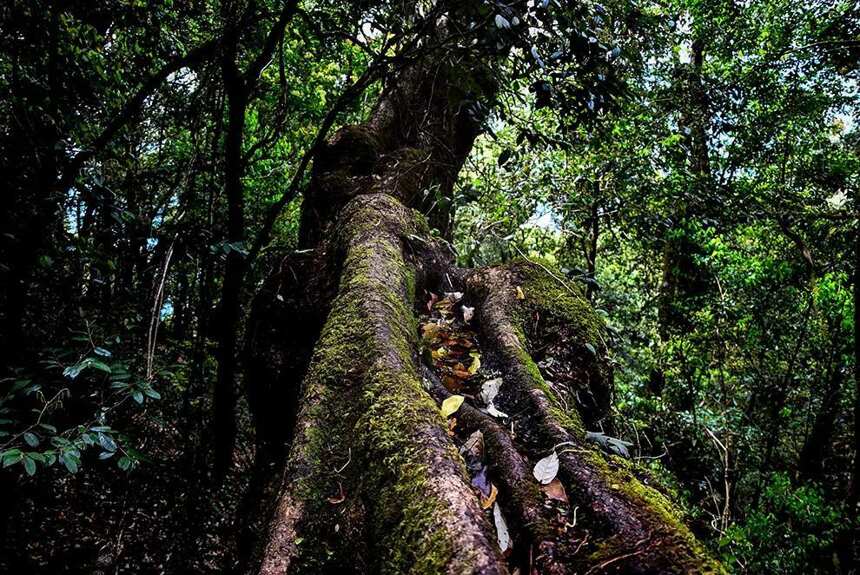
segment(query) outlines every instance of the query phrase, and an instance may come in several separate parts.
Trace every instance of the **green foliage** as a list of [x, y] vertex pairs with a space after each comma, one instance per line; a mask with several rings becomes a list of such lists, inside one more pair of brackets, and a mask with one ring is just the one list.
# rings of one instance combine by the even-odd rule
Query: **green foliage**
[[844, 510], [837, 504], [829, 503], [821, 490], [815, 486], [794, 486], [786, 474], [774, 474], [765, 489], [759, 506], [750, 512], [744, 521], [730, 527], [718, 542], [723, 562], [740, 572], [755, 573], [834, 573], [838, 566], [832, 546], [843, 525], [841, 520]]
[[[829, 546], [846, 510], [836, 503], [848, 488], [846, 469], [850, 461], [854, 315], [851, 281], [857, 201], [850, 191], [859, 186], [856, 73], [844, 68], [844, 58], [852, 49], [847, 37], [831, 37], [853, 11], [840, 1], [811, 5], [779, 2], [754, 2], [739, 12], [726, 4], [705, 2], [640, 6], [617, 37], [622, 49], [617, 70], [630, 93], [623, 107], [604, 111], [593, 125], [577, 124], [538, 106], [524, 90], [505, 92], [491, 135], [478, 141], [459, 182], [456, 243], [462, 264], [493, 264], [526, 255], [551, 259], [583, 286], [607, 323], [616, 383], [615, 410], [634, 456], [657, 457], [674, 477], [694, 517], [709, 528], [713, 543], [736, 538], [738, 572], [832, 572]], [[810, 476], [804, 460], [807, 441], [824, 441], [812, 446], [824, 475]], [[811, 507], [811, 523], [799, 528], [799, 507], [785, 512], [799, 497]], [[607, 3], [605, 10], [618, 15], [632, 8], [622, 3]], [[827, 491], [805, 486], [813, 478], [825, 481]], [[790, 469], [792, 482], [774, 471]], [[727, 504], [724, 482], [731, 484]], [[826, 439], [812, 434], [824, 428]]]
[[[580, 286], [605, 322], [616, 386], [614, 412], [619, 438], [685, 500], [688, 512], [737, 572], [828, 572], [837, 528], [844, 520], [853, 444], [850, 419], [855, 390], [853, 267], [860, 183], [857, 7], [841, 0], [808, 3], [785, 1], [552, 2], [454, 2], [446, 18], [481, 21], [472, 45], [498, 58], [498, 102], [456, 101], [483, 129], [449, 199], [441, 185], [426, 191], [439, 209], [454, 208], [453, 242], [460, 265], [475, 266], [542, 257]], [[286, 189], [303, 189], [313, 165], [302, 163], [330, 113], [331, 129], [368, 117], [377, 95], [402, 79], [402, 65], [430, 44], [415, 36], [422, 17], [441, 22], [440, 2], [298, 2], [298, 11], [267, 44], [284, 2], [17, 1], [0, 7], [0, 165], [8, 176], [0, 217], [0, 463], [16, 480], [54, 468], [62, 477], [103, 461], [126, 472], [146, 461], [143, 438], [174, 431], [186, 441], [182, 457], [206, 459], [216, 338], [242, 325], [226, 326], [218, 305], [228, 260], [240, 259], [246, 271], [239, 300], [243, 312], [268, 271], [280, 268], [285, 253], [300, 246], [301, 197], [282, 207], [259, 254], [251, 253]], [[240, 69], [245, 69], [273, 45], [258, 75], [248, 79], [242, 131], [240, 206], [225, 197], [226, 133], [230, 119], [223, 56], [229, 51]], [[350, 85], [371, 69], [374, 80], [341, 102]], [[808, 470], [803, 455], [813, 439], [820, 465]], [[198, 50], [202, 52], [149, 86], [162, 70]], [[239, 209], [241, 241], [228, 224]]]
[[[145, 402], [161, 399], [161, 395], [153, 386], [153, 382], [131, 372], [128, 363], [116, 358], [108, 345], [121, 343], [120, 337], [109, 338], [100, 346], [95, 344], [95, 329], [89, 323], [86, 331], [71, 339], [77, 343], [74, 348], [53, 350], [58, 357], [75, 357], [74, 363], [66, 364], [56, 359], [44, 362], [44, 368], [28, 377], [20, 377], [10, 380], [11, 385], [0, 401], [0, 459], [4, 468], [18, 464], [27, 475], [34, 475], [41, 465], [46, 468], [59, 465], [72, 474], [76, 473], [86, 452], [98, 452], [98, 460], [113, 459], [122, 471], [130, 470], [144, 458], [133, 446], [131, 438], [120, 430], [111, 427], [107, 422], [122, 412], [126, 418], [130, 406], [142, 407]], [[73, 412], [64, 407], [68, 402], [77, 405]]]

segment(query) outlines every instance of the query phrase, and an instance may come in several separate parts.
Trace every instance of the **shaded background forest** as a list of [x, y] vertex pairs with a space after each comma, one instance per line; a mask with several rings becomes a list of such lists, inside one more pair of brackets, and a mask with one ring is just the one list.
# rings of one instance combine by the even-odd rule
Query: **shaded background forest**
[[[0, 153], [6, 184], [0, 214], [0, 447], [4, 540], [0, 568], [16, 572], [217, 571], [235, 566], [243, 543], [234, 536], [254, 460], [255, 438], [244, 397], [241, 369], [244, 321], [256, 287], [296, 242], [301, 195], [314, 156], [336, 127], [366, 117], [414, 33], [397, 2], [10, 2], [0, 8]], [[852, 2], [686, 1], [577, 3], [578, 20], [567, 21], [567, 3], [529, 1], [564, 41], [538, 31], [514, 50], [500, 93], [451, 199], [427, 190], [429, 206], [454, 204], [455, 222], [441, 230], [465, 267], [539, 257], [581, 284], [607, 325], [616, 385], [614, 433], [632, 444], [628, 455], [678, 496], [695, 530], [734, 573], [831, 573], [850, 567], [839, 553], [857, 516], [855, 359], [858, 156], [858, 73], [860, 15]], [[520, 25], [505, 2], [487, 1], [492, 34], [513, 34]]]

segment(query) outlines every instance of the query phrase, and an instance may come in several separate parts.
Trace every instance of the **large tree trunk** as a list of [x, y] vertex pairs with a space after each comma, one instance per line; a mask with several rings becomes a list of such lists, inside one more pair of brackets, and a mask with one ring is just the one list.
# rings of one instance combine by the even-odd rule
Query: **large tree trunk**
[[[365, 125], [341, 128], [318, 159], [303, 208], [302, 252], [290, 255], [258, 295], [249, 325], [248, 386], [264, 453], [269, 453], [270, 482], [259, 491], [273, 497], [251, 508], [267, 522], [250, 570], [259, 573], [506, 573], [516, 567], [546, 573], [713, 573], [723, 571], [703, 550], [665, 497], [637, 478], [634, 466], [619, 457], [604, 455], [586, 441], [585, 425], [597, 426], [607, 415], [612, 387], [601, 324], [582, 294], [544, 266], [523, 261], [507, 267], [472, 270], [455, 269], [447, 244], [435, 239], [420, 212], [429, 189], [448, 194], [480, 128], [474, 117], [474, 101], [490, 102], [496, 89], [483, 63], [452, 51], [431, 64], [423, 62], [402, 70]], [[496, 405], [513, 417], [493, 420], [470, 399], [458, 410], [456, 424], [443, 418], [437, 404], [450, 393], [420, 359], [415, 299], [423, 293], [461, 290], [477, 309], [482, 358], [504, 381]], [[511, 552], [500, 552], [492, 510], [483, 510], [457, 447], [473, 430], [482, 430], [490, 476], [499, 489], [499, 511], [510, 526], [513, 545]], [[531, 472], [534, 464], [556, 448], [561, 459], [558, 475], [571, 501], [550, 506]], [[549, 349], [569, 379], [562, 389], [545, 381], [532, 353]], [[281, 467], [270, 464], [287, 445], [288, 451]]]
[[798, 476], [803, 479], [809, 481], [821, 480], [825, 461], [830, 452], [837, 421], [840, 412], [844, 374], [840, 361], [842, 353], [832, 353], [831, 364], [825, 375], [827, 380], [819, 409], [816, 414], [811, 430], [806, 439], [799, 455], [797, 464]]

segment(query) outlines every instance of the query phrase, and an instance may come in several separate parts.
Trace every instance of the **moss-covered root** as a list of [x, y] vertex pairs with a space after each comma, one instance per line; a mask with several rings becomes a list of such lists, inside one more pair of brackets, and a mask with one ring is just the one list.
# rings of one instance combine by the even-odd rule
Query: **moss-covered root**
[[[457, 411], [458, 429], [463, 433], [469, 434], [476, 430], [482, 431], [485, 457], [490, 464], [490, 473], [499, 490], [499, 502], [507, 516], [513, 519], [509, 526], [518, 544], [515, 549], [523, 556], [519, 558], [524, 565], [534, 565], [534, 557], [529, 557], [529, 551], [542, 548], [544, 543], [554, 546], [557, 533], [552, 524], [553, 510], [545, 505], [545, 496], [532, 476], [531, 465], [518, 451], [508, 431], [491, 417], [465, 402]], [[541, 561], [541, 572], [557, 574], [574, 573], [574, 565], [566, 560], [562, 552]], [[427, 378], [431, 381], [431, 394], [439, 404], [452, 394], [430, 373]]]
[[333, 251], [342, 254], [341, 284], [317, 345], [303, 385], [303, 397], [283, 488], [259, 567], [259, 573], [505, 573], [494, 536], [466, 480], [464, 466], [446, 432], [445, 423], [436, 406], [421, 386], [414, 359], [416, 328], [410, 305], [414, 296], [413, 273], [403, 257], [403, 238], [418, 232], [412, 212], [390, 196], [373, 194], [360, 197], [346, 205], [333, 229]]
[[[467, 280], [468, 289], [478, 306], [485, 352], [496, 352], [503, 373], [502, 410], [516, 414], [522, 441], [534, 457], [543, 457], [561, 442], [559, 477], [566, 486], [572, 503], [580, 507], [581, 521], [592, 529], [597, 543], [587, 553], [580, 568], [591, 573], [635, 573], [640, 574], [685, 573], [723, 573], [721, 565], [713, 560], [684, 524], [674, 506], [661, 494], [640, 482], [620, 458], [604, 456], [585, 441], [582, 419], [575, 409], [566, 407], [543, 377], [528, 350], [530, 342], [526, 334], [541, 334], [539, 322], [569, 322], [573, 324], [561, 333], [571, 338], [567, 345], [580, 346], [587, 344], [596, 351], [591, 361], [599, 362], [603, 352], [600, 321], [574, 287], [566, 284], [558, 272], [543, 264], [519, 262], [507, 267], [479, 270]], [[591, 367], [571, 366], [582, 374], [608, 373], [599, 364]], [[592, 385], [609, 385], [605, 382], [590, 381]]]

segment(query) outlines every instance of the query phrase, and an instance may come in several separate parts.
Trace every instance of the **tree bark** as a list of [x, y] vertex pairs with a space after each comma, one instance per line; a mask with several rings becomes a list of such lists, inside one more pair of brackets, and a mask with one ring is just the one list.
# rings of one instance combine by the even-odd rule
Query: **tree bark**
[[224, 146], [225, 168], [225, 194], [227, 201], [227, 240], [232, 247], [227, 254], [222, 290], [219, 318], [218, 367], [214, 398], [214, 413], [213, 422], [215, 446], [214, 459], [216, 475], [223, 477], [230, 465], [236, 429], [234, 414], [236, 391], [234, 384], [236, 367], [237, 325], [239, 321], [241, 291], [245, 265], [242, 254], [234, 248], [242, 245], [245, 236], [242, 150], [245, 114], [248, 102], [248, 91], [236, 65], [235, 41], [223, 58], [222, 65], [228, 114]]
[[[283, 266], [259, 291], [249, 323], [248, 388], [262, 444], [287, 453], [281, 467], [272, 473], [271, 500], [248, 507], [268, 514], [250, 573], [506, 573], [534, 562], [546, 573], [717, 573], [722, 571], [690, 533], [664, 495], [637, 478], [635, 466], [619, 458], [602, 454], [586, 439], [585, 428], [607, 420], [612, 384], [600, 322], [580, 291], [564, 282], [559, 273], [529, 262], [473, 271], [456, 269], [447, 245], [434, 237], [420, 212], [429, 188], [448, 194], [479, 130], [479, 120], [467, 111], [478, 101], [490, 105], [496, 91], [486, 61], [467, 51], [450, 49], [402, 70], [382, 95], [369, 122], [339, 129], [317, 158], [303, 207], [299, 253], [288, 255]], [[484, 359], [504, 378], [498, 406], [513, 416], [500, 425], [468, 402], [456, 422], [444, 420], [437, 404], [446, 394], [420, 361], [415, 299], [424, 292], [462, 291], [476, 308]], [[501, 553], [492, 512], [482, 509], [456, 445], [469, 429], [484, 430], [494, 479], [501, 488], [499, 513], [511, 523], [513, 551]], [[556, 447], [560, 455], [559, 477], [572, 500], [558, 512], [574, 521], [576, 528], [554, 527], [544, 511], [545, 497], [529, 471]], [[532, 354], [551, 348], [568, 378], [548, 384]], [[296, 346], [295, 329], [311, 333]]]
[[831, 353], [831, 366], [826, 375], [828, 379], [819, 408], [817, 412], [810, 432], [805, 441], [798, 458], [797, 468], [799, 477], [805, 480], [821, 480], [825, 459], [829, 455], [838, 416], [839, 417], [844, 375], [840, 361], [841, 353]]

